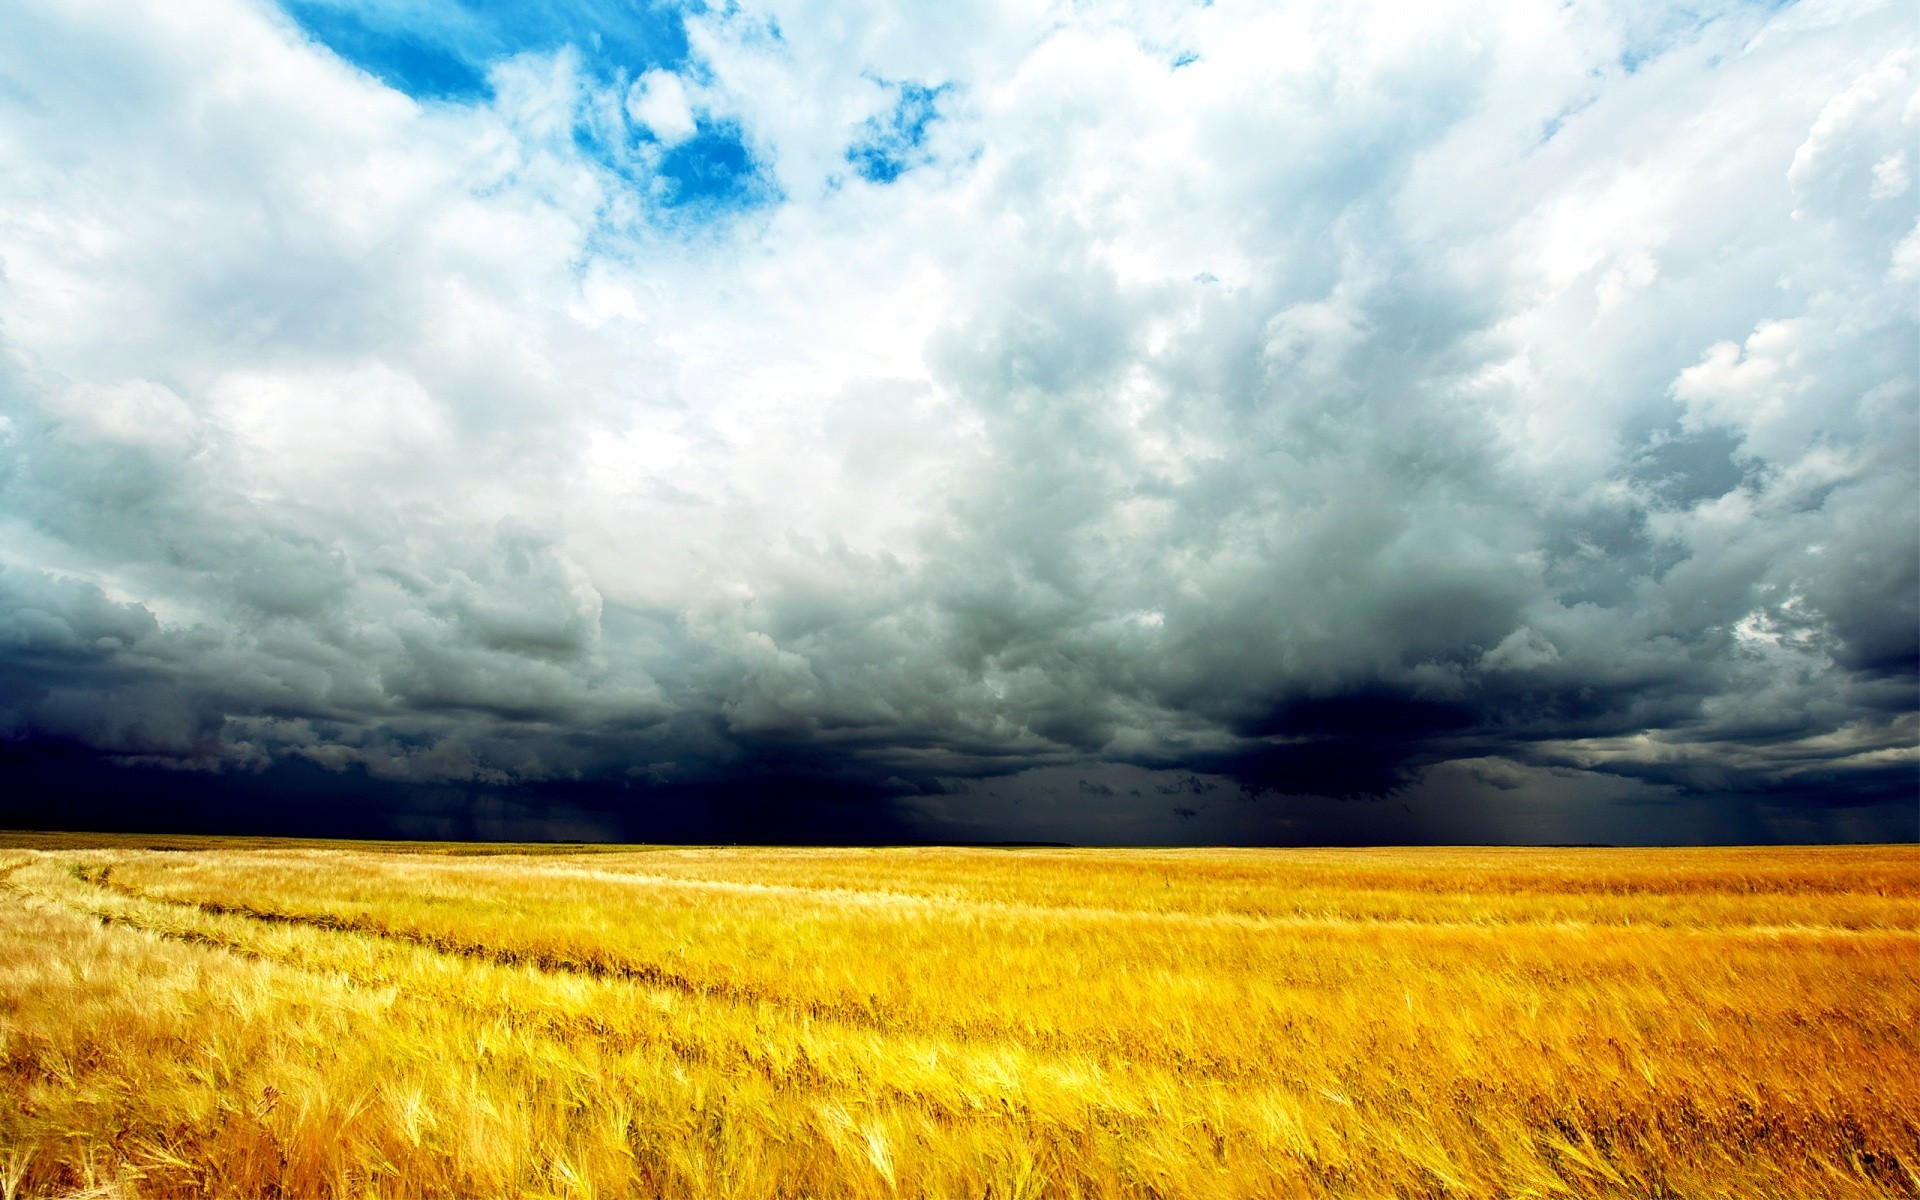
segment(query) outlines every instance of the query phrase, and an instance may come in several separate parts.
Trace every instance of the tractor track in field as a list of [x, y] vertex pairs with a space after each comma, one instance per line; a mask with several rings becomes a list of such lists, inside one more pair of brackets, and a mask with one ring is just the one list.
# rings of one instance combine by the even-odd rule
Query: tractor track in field
[[[908, 1027], [896, 1016], [871, 1005], [800, 1002], [732, 981], [697, 978], [650, 962], [597, 959], [478, 942], [445, 934], [394, 926], [369, 918], [285, 911], [219, 901], [183, 899], [152, 894], [112, 878], [109, 869], [81, 875], [82, 882], [125, 898], [220, 917], [235, 917], [264, 924], [292, 926], [369, 937], [507, 969], [523, 968], [653, 988], [696, 999], [745, 1006], [770, 1006], [798, 1017], [862, 1026], [880, 1031], [895, 1031]], [[151, 933], [243, 951], [251, 957], [266, 957], [214, 935], [147, 926]], [[123, 924], [140, 924], [134, 917], [96, 913], [101, 919]]]
[[[566, 1044], [589, 1038], [601, 1048], [619, 1051], [661, 1049], [684, 1064], [755, 1072], [776, 1088], [814, 1094], [835, 1081], [819, 1060], [802, 1049], [786, 1058], [743, 1042], [720, 1045], [678, 1033], [665, 1022], [619, 1024], [591, 1012], [566, 1011], [549, 1004], [517, 1004], [496, 999], [481, 1001], [449, 992], [426, 992], [379, 972], [362, 972], [298, 962], [245, 944], [241, 940], [202, 931], [166, 926], [136, 916], [80, 906], [60, 897], [18, 886], [7, 877], [23, 863], [0, 868], [0, 890], [97, 924], [104, 929], [124, 929], [151, 935], [159, 939], [227, 953], [242, 959], [305, 974], [333, 976], [355, 987], [389, 989], [408, 999], [497, 1019], [515, 1031], [556, 1038]], [[1109, 1120], [1125, 1120], [1124, 1111], [1115, 1109]], [[921, 1095], [918, 1103], [931, 1103], [935, 1098]]]
[[[1123, 1049], [1118, 1040], [1061, 1036], [1050, 1031], [1011, 1027], [1001, 1022], [973, 1022], [962, 1026], [918, 1020], [912, 1014], [871, 1005], [807, 1001], [728, 981], [698, 979], [651, 963], [603, 962], [497, 946], [414, 930], [394, 928], [372, 920], [278, 911], [244, 905], [156, 896], [112, 878], [110, 869], [74, 873], [85, 884], [120, 898], [214, 918], [237, 918], [272, 926], [285, 926], [369, 938], [489, 966], [574, 976], [667, 992], [693, 1000], [770, 1011], [795, 1022], [814, 1021], [892, 1037], [911, 1037], [959, 1047], [985, 1048], [996, 1043], [1014, 1043], [1029, 1052], [1105, 1057]], [[21, 887], [8, 878], [22, 864], [0, 869], [0, 889], [26, 895], [111, 926], [138, 930], [163, 938], [303, 971], [331, 970], [357, 982], [409, 991], [404, 982], [382, 975], [367, 977], [347, 970], [297, 962], [248, 944], [241, 938], [142, 919], [136, 915], [74, 904], [70, 899]], [[1242, 1077], [1212, 1058], [1177, 1056], [1162, 1064], [1189, 1076], [1229, 1082]], [[601, 1035], [601, 1022], [574, 1031]], [[552, 1023], [548, 1017], [535, 1017], [536, 1023]]]
[[[890, 1037], [905, 1036], [958, 1047], [1009, 1044], [1046, 1055], [1080, 1055], [1102, 1062], [1125, 1057], [1122, 1038], [1082, 1036], [1020, 1026], [990, 1018], [957, 1023], [928, 1021], [913, 1011], [881, 1006], [878, 1001], [808, 999], [729, 979], [701, 978], [655, 962], [572, 954], [487, 943], [453, 934], [392, 925], [370, 916], [280, 909], [228, 901], [155, 895], [112, 875], [113, 866], [67, 862], [67, 871], [85, 884], [124, 899], [215, 919], [224, 918], [366, 938], [497, 968], [522, 969], [650, 989], [695, 1001], [758, 1010], [795, 1022], [813, 1021]], [[258, 948], [247, 938], [73, 904], [73, 897], [29, 893], [105, 923], [143, 929], [153, 935], [304, 970], [341, 970], [329, 966], [299, 962]], [[1853, 937], [1878, 935], [1900, 941], [1917, 936], [1913, 930], [1807, 926], [1679, 928], [1632, 925], [1633, 931], [1686, 935]], [[1212, 1056], [1181, 1054], [1163, 1064], [1194, 1077], [1243, 1082], [1244, 1072], [1230, 1070]], [[561, 868], [551, 874], [641, 885], [696, 882]], [[816, 889], [728, 883], [716, 890], [792, 895]], [[9, 878], [32, 859], [0, 866], [0, 888], [20, 890]], [[1323, 925], [1325, 920], [1259, 920], [1267, 928]], [[397, 978], [375, 978], [362, 982], [407, 989]], [[1502, 926], [1476, 924], [1469, 927], [1477, 934], [1498, 933]], [[1579, 932], [1602, 932], [1608, 926], [1581, 926]], [[1094, 909], [1068, 910], [1075, 916], [1092, 916]], [[1432, 922], [1406, 922], [1406, 926], [1431, 928]], [[582, 1027], [571, 1036], [593, 1033]], [[1131, 914], [1151, 918], [1168, 914]]]
[[[1118, 1040], [1096, 1041], [998, 1025], [937, 1025], [862, 1007], [799, 1003], [747, 989], [701, 986], [705, 980], [680, 988], [647, 983], [644, 973], [543, 966], [524, 954], [507, 960], [495, 953], [462, 954], [405, 931], [391, 936], [326, 915], [310, 922], [294, 915], [152, 896], [109, 878], [103, 883], [95, 877], [85, 882], [111, 895], [206, 916], [244, 918], [265, 924], [307, 928], [350, 936], [362, 936], [493, 966], [578, 975], [606, 982], [625, 982], [694, 999], [768, 1011], [797, 1024], [806, 1020], [893, 1038], [911, 1038], [947, 1053], [991, 1052], [997, 1045], [1012, 1044], [1044, 1058], [1073, 1055], [1075, 1074], [1127, 1059]], [[744, 1045], [716, 1055], [712, 1047], [660, 1028], [643, 1034], [587, 1014], [561, 1012], [548, 1005], [507, 1005], [421, 992], [390, 973], [299, 961], [252, 945], [237, 937], [157, 922], [133, 914], [107, 911], [12, 882], [8, 877], [24, 863], [0, 868], [0, 891], [32, 899], [109, 928], [121, 928], [299, 972], [337, 976], [357, 986], [388, 988], [407, 996], [503, 1018], [510, 1026], [571, 1040], [587, 1037], [617, 1048], [662, 1047], [684, 1062], [733, 1067], [744, 1063], [781, 1087], [807, 1088], [825, 1079], [803, 1055], [798, 1065], [784, 1068]], [[1155, 1065], [1191, 1080], [1206, 1080], [1225, 1086], [1245, 1086], [1250, 1077], [1212, 1057], [1173, 1054]], [[1111, 1120], [1130, 1119], [1116, 1109]]]

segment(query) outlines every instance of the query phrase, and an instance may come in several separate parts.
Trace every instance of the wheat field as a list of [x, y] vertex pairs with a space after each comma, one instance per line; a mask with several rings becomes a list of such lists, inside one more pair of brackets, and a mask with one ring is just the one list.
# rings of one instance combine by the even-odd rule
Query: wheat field
[[540, 848], [6, 835], [0, 847], [0, 1194], [13, 1196], [1178, 1197], [1915, 1196], [1920, 1189], [1920, 847], [1695, 850], [1149, 850]]

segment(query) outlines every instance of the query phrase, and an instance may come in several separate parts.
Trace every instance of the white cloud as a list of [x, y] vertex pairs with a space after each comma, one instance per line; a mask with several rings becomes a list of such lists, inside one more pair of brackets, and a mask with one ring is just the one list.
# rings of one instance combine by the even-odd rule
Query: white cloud
[[630, 86], [626, 99], [626, 110], [634, 121], [647, 127], [662, 144], [671, 146], [691, 136], [696, 128], [695, 117], [685, 88], [679, 76], [669, 71], [654, 69], [646, 72]]

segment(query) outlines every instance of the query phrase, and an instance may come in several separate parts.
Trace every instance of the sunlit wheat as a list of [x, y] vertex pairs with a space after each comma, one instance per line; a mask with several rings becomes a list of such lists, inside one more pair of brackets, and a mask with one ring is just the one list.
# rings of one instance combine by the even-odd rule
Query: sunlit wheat
[[1911, 847], [1697, 851], [1119, 851], [638, 849], [586, 852], [180, 840], [174, 845], [19, 835], [0, 860], [0, 1186], [12, 1195], [682, 1196], [1905, 1196], [1920, 1193], [1920, 852]]

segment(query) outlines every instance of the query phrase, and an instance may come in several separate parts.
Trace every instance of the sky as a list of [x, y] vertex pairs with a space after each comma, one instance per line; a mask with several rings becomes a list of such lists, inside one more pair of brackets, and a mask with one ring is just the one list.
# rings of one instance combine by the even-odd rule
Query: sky
[[0, 7], [0, 825], [706, 841], [1058, 841], [1080, 843], [1799, 842], [1920, 838], [1920, 30], [1902, 3], [1372, 2], [613, 3], [609, 0], [15, 0]]

